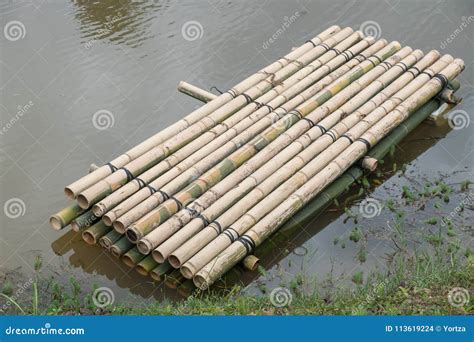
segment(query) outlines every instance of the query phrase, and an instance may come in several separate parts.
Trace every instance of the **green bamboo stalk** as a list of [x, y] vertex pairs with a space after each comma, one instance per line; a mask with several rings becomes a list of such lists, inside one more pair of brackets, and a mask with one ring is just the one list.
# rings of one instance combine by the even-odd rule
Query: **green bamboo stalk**
[[71, 222], [71, 227], [73, 231], [78, 232], [82, 231], [99, 221], [99, 218], [95, 216], [91, 210], [89, 210], [79, 216]]
[[58, 230], [62, 229], [71, 223], [75, 219], [80, 215], [86, 211], [83, 209], [76, 203], [74, 203], [69, 206], [64, 208], [57, 213], [52, 215], [50, 218], [50, 224], [54, 230]]
[[119, 258], [128, 251], [134, 247], [134, 244], [129, 241], [125, 236], [123, 236], [113, 244], [109, 249], [109, 250], [114, 257]]
[[111, 229], [108, 233], [100, 238], [99, 241], [100, 246], [101, 246], [105, 249], [109, 250], [112, 245], [122, 237], [122, 234], [121, 234], [117, 232], [113, 229]]
[[145, 258], [145, 257], [146, 256], [139, 252], [137, 248], [133, 247], [124, 254], [121, 257], [122, 262], [126, 265], [131, 268], [135, 267], [139, 262]]
[[152, 255], [149, 255], [144, 258], [136, 265], [135, 270], [140, 274], [144, 276], [148, 276], [150, 271], [154, 270], [158, 265], [158, 263], [150, 256]]
[[[312, 126], [309, 122], [301, 119], [323, 104], [340, 91], [380, 63], [398, 51], [401, 47], [398, 42], [393, 42], [343, 76], [309, 100], [305, 102], [279, 120], [273, 125], [257, 136], [253, 140], [236, 151], [191, 183], [184, 189], [173, 196], [173, 199], [168, 200], [153, 210], [129, 227], [126, 232], [127, 236], [132, 242], [136, 242], [178, 211], [183, 203], [188, 203], [201, 195], [212, 186], [216, 184], [252, 157], [285, 132], [284, 137], [291, 141]], [[300, 121], [293, 129], [290, 128]], [[271, 151], [267, 148], [266, 152]]]
[[107, 226], [101, 219], [100, 221], [91, 226], [82, 232], [82, 237], [83, 239], [86, 243], [91, 245], [96, 244], [99, 239], [106, 234], [111, 231], [112, 228]]
[[171, 265], [167, 262], [160, 264], [157, 265], [151, 272], [150, 270], [150, 274], [151, 278], [158, 282], [161, 282], [166, 273], [172, 269]]

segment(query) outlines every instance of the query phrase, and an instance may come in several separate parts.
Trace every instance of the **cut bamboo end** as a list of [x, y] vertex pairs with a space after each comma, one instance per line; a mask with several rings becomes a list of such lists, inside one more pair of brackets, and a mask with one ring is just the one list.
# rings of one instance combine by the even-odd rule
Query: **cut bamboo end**
[[218, 97], [217, 96], [217, 95], [190, 84], [184, 81], [180, 81], [178, 85], [178, 91], [197, 99], [201, 101], [206, 103], [213, 100]]
[[160, 282], [163, 280], [163, 276], [172, 269], [169, 263], [165, 262], [166, 263], [159, 264], [152, 270], [151, 270], [149, 274], [155, 281]]
[[55, 215], [52, 215], [49, 221], [52, 228], [56, 230], [60, 230], [66, 226], [59, 216]]
[[192, 279], [195, 273], [195, 271], [193, 267], [188, 263], [181, 266], [179, 270], [180, 270], [181, 274], [187, 279]]
[[147, 255], [152, 252], [153, 247], [150, 242], [144, 239], [141, 239], [141, 240], [137, 242], [137, 247], [139, 251], [143, 254]]
[[244, 268], [250, 271], [255, 271], [257, 268], [259, 264], [259, 258], [254, 255], [250, 255], [244, 258], [243, 263]]
[[56, 230], [60, 230], [68, 225], [74, 220], [84, 213], [84, 210], [75, 203], [64, 208], [57, 213], [51, 216], [49, 221], [52, 228]]
[[97, 241], [96, 240], [93, 234], [87, 231], [85, 231], [82, 233], [82, 237], [85, 242], [90, 245], [96, 244]]
[[365, 156], [361, 161], [361, 166], [362, 168], [371, 172], [375, 171], [378, 165], [378, 160], [369, 156]]
[[118, 232], [121, 234], [125, 234], [126, 230], [126, 227], [122, 222], [118, 221], [114, 221], [112, 224], [113, 228]]
[[133, 243], [138, 243], [138, 241], [144, 236], [142, 236], [143, 234], [137, 229], [133, 227], [129, 227], [125, 232], [126, 237]]
[[65, 187], [64, 192], [67, 198], [73, 200], [74, 200], [76, 195], [75, 195], [74, 191], [70, 188], [69, 187]]
[[[107, 226], [113, 226], [113, 222], [110, 217], [111, 216], [109, 216], [105, 214], [105, 215], [102, 216], [102, 219]], [[115, 230], [115, 227], [114, 228]]]
[[211, 284], [206, 280], [206, 278], [201, 275], [197, 275], [193, 277], [193, 282], [197, 288], [201, 290], [205, 290], [208, 289]]
[[77, 195], [76, 200], [77, 202], [81, 208], [85, 209], [89, 208], [90, 204], [90, 203], [86, 196], [82, 194], [78, 194], [80, 195]]
[[159, 263], [161, 263], [165, 262], [165, 259], [161, 252], [157, 250], [154, 250], [151, 252], [153, 259]]
[[[174, 255], [170, 255], [168, 258], [168, 260], [172, 267], [177, 269], [178, 268], [182, 267], [180, 259]], [[160, 254], [162, 253], [157, 252], [159, 258], [161, 259], [164, 257]], [[152, 256], [153, 254], [155, 258], [155, 256], [153, 253]], [[154, 250], [153, 252], [155, 252]]]

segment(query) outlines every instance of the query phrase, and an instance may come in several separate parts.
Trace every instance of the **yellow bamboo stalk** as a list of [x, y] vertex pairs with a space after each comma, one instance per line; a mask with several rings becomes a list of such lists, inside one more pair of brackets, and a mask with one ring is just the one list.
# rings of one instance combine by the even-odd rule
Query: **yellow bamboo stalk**
[[433, 97], [446, 85], [445, 81], [454, 79], [464, 68], [464, 61], [457, 59], [439, 73], [439, 77], [434, 77], [421, 88], [416, 91], [392, 111], [387, 114], [347, 148], [324, 168], [306, 181], [304, 185], [298, 189], [258, 222], [240, 238], [208, 263], [193, 279], [196, 286], [202, 290], [208, 287], [254, 248], [259, 245], [283, 223], [306, 203], [320, 192], [366, 153], [370, 147], [374, 145], [402, 122], [413, 112]]
[[[261, 81], [268, 78], [269, 74], [275, 73], [288, 63], [288, 60], [292, 60], [297, 58], [317, 45], [327, 38], [340, 30], [339, 26], [332, 26], [287, 55], [252, 75], [215, 99], [196, 110], [181, 120], [156, 134], [110, 162], [66, 187], [65, 192], [68, 197], [75, 198], [77, 194], [111, 174], [113, 169], [122, 167], [150, 150], [154, 147], [187, 128], [193, 124], [234, 99], [238, 95], [239, 95]], [[113, 165], [112, 169], [109, 165]]]

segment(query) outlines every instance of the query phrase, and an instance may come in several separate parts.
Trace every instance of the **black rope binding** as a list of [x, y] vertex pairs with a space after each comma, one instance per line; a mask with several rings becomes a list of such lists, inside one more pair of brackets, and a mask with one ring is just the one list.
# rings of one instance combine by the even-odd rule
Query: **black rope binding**
[[134, 179], [134, 177], [132, 173], [126, 168], [124, 167], [122, 167], [117, 170], [122, 170], [126, 173], [127, 179], [128, 183], [129, 182]]
[[343, 138], [344, 138], [348, 139], [351, 144], [354, 142], [348, 135], [344, 134], [340, 137]]
[[109, 162], [110, 163], [105, 164], [110, 168], [112, 173], [113, 173], [118, 170], [118, 168], [114, 166], [114, 165]]
[[150, 195], [152, 195], [157, 192], [157, 189], [156, 189], [152, 186], [148, 184], [146, 187], [150, 190]]
[[155, 192], [157, 192], [161, 194], [164, 199], [164, 200], [168, 200], [170, 197], [167, 193], [159, 189], [155, 190]]
[[204, 225], [204, 226], [208, 226], [210, 223], [201, 213], [197, 213], [199, 214], [195, 217], [201, 219], [203, 221]]
[[173, 196], [172, 195], [169, 199], [174, 201], [177, 205], [179, 210], [181, 210], [183, 208], [183, 204]]
[[311, 43], [313, 46], [314, 47], [318, 46], [311, 40], [308, 40], [304, 43], [306, 44], [307, 43]]
[[147, 183], [141, 179], [137, 177], [137, 178], [134, 179], [137, 181], [137, 182], [139, 186], [139, 189], [141, 189], [147, 186]]
[[449, 82], [449, 81], [446, 76], [445, 76], [441, 74], [437, 74], [433, 76], [433, 79], [438, 79], [440, 81], [441, 85], [442, 86], [441, 91], [443, 90], [448, 86]]
[[242, 236], [235, 241], [237, 241], [243, 244], [246, 250], [247, 255], [251, 254], [253, 251], [255, 247], [255, 243], [252, 238], [251, 239], [248, 235], [244, 235]]
[[224, 93], [215, 86], [212, 86], [210, 89], [211, 92], [213, 89], [217, 91], [219, 94], [223, 94]]
[[368, 150], [372, 147], [371, 146], [370, 142], [363, 138], [359, 138], [355, 140], [358, 141], [359, 141], [365, 144], [366, 145]]

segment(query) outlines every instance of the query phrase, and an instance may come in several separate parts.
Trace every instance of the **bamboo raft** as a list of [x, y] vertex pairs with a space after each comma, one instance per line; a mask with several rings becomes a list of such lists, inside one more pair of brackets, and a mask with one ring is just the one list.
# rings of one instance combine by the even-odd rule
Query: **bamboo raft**
[[51, 226], [58, 231], [70, 225], [90, 245], [98, 244], [137, 272], [185, 293], [191, 293], [194, 288], [206, 289], [241, 261], [246, 269], [254, 270], [259, 262], [253, 252], [272, 234], [280, 229], [292, 229], [288, 221], [292, 216], [300, 223], [319, 212], [365, 171], [372, 172], [391, 146], [399, 141], [444, 102], [454, 105], [457, 100], [452, 93], [460, 87], [456, 79], [464, 68], [464, 62], [434, 50], [427, 53], [382, 39], [378, 40], [351, 29], [332, 26], [307, 42], [218, 96], [181, 81], [177, 89], [206, 103], [182, 119], [101, 167], [91, 166], [88, 174], [66, 187], [64, 194], [75, 202], [50, 217]]

